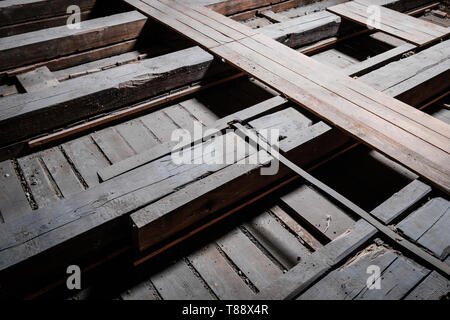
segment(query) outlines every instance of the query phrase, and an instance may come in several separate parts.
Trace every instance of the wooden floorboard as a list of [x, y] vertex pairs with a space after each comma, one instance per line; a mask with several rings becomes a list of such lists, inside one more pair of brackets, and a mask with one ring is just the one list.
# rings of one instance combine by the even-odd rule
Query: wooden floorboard
[[[401, 38], [418, 46], [422, 46], [438, 40], [445, 37], [450, 33], [448, 29], [432, 23], [406, 15], [384, 7], [371, 4], [370, 1], [360, 0], [351, 1], [328, 8], [328, 11], [334, 13], [354, 22], [364, 25], [370, 24], [371, 27], [397, 37]], [[373, 20], [379, 18], [378, 22]]]

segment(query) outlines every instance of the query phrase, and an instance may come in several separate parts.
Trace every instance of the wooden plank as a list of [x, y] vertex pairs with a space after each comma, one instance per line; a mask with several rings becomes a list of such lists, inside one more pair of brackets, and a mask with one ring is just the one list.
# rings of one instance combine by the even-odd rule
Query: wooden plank
[[348, 75], [353, 77], [356, 76], [360, 76], [387, 64], [392, 61], [411, 51], [416, 47], [411, 44], [405, 44], [387, 51], [381, 54], [377, 55], [359, 63], [354, 64], [346, 68], [345, 68], [344, 72]]
[[449, 46], [449, 41], [447, 40], [430, 48], [404, 59], [394, 62], [360, 77], [359, 80], [378, 90], [382, 91], [391, 96], [395, 97], [412, 105], [419, 105], [431, 97], [438, 94], [443, 91], [448, 90], [448, 86], [450, 75], [448, 57], [450, 53]]
[[135, 153], [131, 147], [115, 129], [116, 128], [107, 128], [97, 132], [93, 133], [91, 136], [102, 151], [106, 155], [108, 159], [111, 163], [115, 163], [125, 159], [134, 155]]
[[[278, 70], [276, 74], [272, 73], [276, 65], [271, 66], [270, 60], [264, 59], [256, 66], [252, 59], [263, 57], [253, 54], [244, 58], [243, 54], [250, 54], [250, 52], [234, 43], [212, 49], [215, 53], [226, 58], [226, 60], [260, 79], [275, 88], [278, 88], [289, 96], [295, 102], [305, 107], [324, 118], [332, 118], [334, 124], [357, 137], [362, 135], [360, 132], [356, 132], [354, 127], [349, 127], [346, 121], [357, 122], [363, 121], [367, 123], [358, 129], [364, 128], [368, 122], [374, 122], [381, 126], [388, 125], [381, 118], [373, 117], [373, 114], [365, 116], [361, 108], [357, 109], [353, 112], [347, 114], [348, 111], [340, 108], [338, 112], [334, 106], [331, 110], [324, 104], [315, 104], [312, 99], [307, 97], [313, 95], [315, 100], [319, 98], [323, 101], [329, 95], [325, 92], [312, 93], [317, 89], [322, 92], [321, 88], [311, 87], [311, 84], [292, 74], [292, 80], [288, 69]], [[383, 137], [384, 142], [380, 144], [378, 139], [373, 133], [363, 136], [365, 142], [407, 166], [411, 168], [415, 167], [417, 172], [424, 176], [429, 176], [428, 179], [432, 181], [439, 187], [447, 190], [446, 182], [441, 179], [442, 173], [432, 173], [434, 164], [424, 171], [424, 164], [428, 161], [424, 159], [419, 162], [413, 161], [402, 152], [399, 153], [398, 146], [390, 150], [389, 143], [384, 139], [389, 137]], [[290, 83], [280, 77], [281, 74], [284, 78], [289, 77], [291, 82], [298, 84], [295, 87]], [[358, 121], [354, 118], [354, 112], [363, 113], [358, 116]], [[396, 132], [398, 127], [389, 125], [387, 126]], [[399, 131], [395, 134], [397, 140], [399, 135], [405, 135]], [[338, 101], [333, 98], [333, 102], [329, 101], [330, 104], [335, 105]], [[386, 129], [377, 132], [377, 135], [386, 130]], [[350, 81], [345, 80], [341, 82], [349, 83]], [[330, 72], [325, 74], [334, 73], [330, 68]], [[345, 120], [348, 116], [352, 119]], [[422, 116], [416, 113], [416, 117]], [[442, 140], [442, 146], [446, 145]], [[304, 64], [306, 70], [308, 65]], [[429, 120], [425, 115], [424, 119]], [[403, 144], [410, 144], [405, 141]], [[414, 150], [418, 150], [415, 145]], [[298, 94], [301, 90], [302, 95]], [[440, 127], [445, 124], [441, 123]], [[276, 47], [276, 43], [272, 44]], [[373, 129], [372, 125], [368, 125]], [[280, 58], [280, 51], [278, 54]]]
[[55, 201], [60, 199], [54, 185], [51, 181], [47, 173], [43, 163], [39, 157], [35, 156], [27, 156], [17, 160], [24, 174], [26, 181], [30, 188], [33, 198], [36, 202], [39, 208], [44, 207], [49, 204]]
[[[356, 298], [367, 285], [367, 280], [368, 276], [367, 271], [369, 266], [376, 265], [383, 272], [396, 260], [398, 256], [395, 252], [384, 247], [372, 244], [361, 251], [347, 261], [344, 265], [333, 271], [316, 283], [309, 289], [299, 296], [298, 300], [350, 300]], [[382, 281], [381, 286], [385, 285]]]
[[[134, 243], [141, 251], [159, 242], [208, 216], [212, 212], [224, 209], [228, 206], [230, 201], [234, 201], [261, 191], [272, 183], [289, 174], [282, 166], [275, 175], [261, 175], [259, 171], [261, 163], [270, 162], [263, 153], [259, 153], [260, 159], [259, 164], [247, 163], [228, 167], [188, 186], [179, 192], [159, 201], [132, 214]], [[290, 133], [291, 138], [282, 140], [280, 146], [282, 150], [291, 150], [303, 144], [307, 147], [308, 143], [321, 133], [330, 129], [308, 127], [304, 129], [311, 134], [307, 135], [298, 135], [295, 130]], [[304, 155], [298, 159], [299, 163], [304, 163], [309, 160]], [[241, 185], [253, 186], [242, 191]], [[318, 153], [314, 151], [313, 157], [319, 157]], [[325, 143], [321, 152], [327, 148]], [[318, 123], [319, 127], [324, 124]], [[192, 216], [192, 212], [197, 213]]]
[[184, 261], [179, 261], [166, 269], [152, 276], [151, 279], [157, 290], [164, 300], [212, 300], [214, 298], [206, 288], [204, 284], [194, 273]]
[[[132, 103], [203, 78], [207, 74], [213, 76], [214, 71], [209, 71], [208, 67], [213, 63], [213, 57], [197, 47], [184, 50], [154, 58], [88, 75], [83, 77], [65, 81], [54, 87], [41, 91], [7, 97], [0, 99], [0, 107], [2, 111], [0, 117], [0, 131], [6, 138], [1, 143], [6, 143], [53, 129], [74, 121]], [[222, 70], [215, 69], [218, 73]]]
[[230, 15], [238, 13], [244, 11], [266, 6], [283, 2], [283, 0], [252, 0], [248, 1], [232, 0], [226, 0], [222, 1], [208, 5], [207, 7], [215, 11], [224, 15]]
[[188, 258], [196, 270], [208, 284], [218, 298], [222, 300], [248, 300], [254, 297], [254, 293], [250, 288], [232, 267], [225, 257], [221, 254], [214, 244], [210, 244], [192, 254]]
[[[436, 133], [441, 134], [439, 130], [434, 129], [434, 126], [439, 126], [443, 131], [442, 135], [446, 138], [450, 137], [450, 129], [443, 123], [426, 114], [387, 96], [360, 82], [350, 79], [342, 80], [343, 86], [336, 86], [334, 82], [330, 82], [328, 77], [323, 74], [331, 74], [336, 77], [341, 77], [340, 73], [333, 69], [327, 68], [311, 59], [304, 56], [268, 38], [260, 36], [255, 36], [256, 42], [248, 39], [240, 41], [250, 48], [264, 50], [264, 54], [276, 61], [277, 57], [274, 53], [273, 49], [279, 49], [279, 56], [289, 58], [305, 62], [303, 63], [291, 63], [287, 66], [298, 74], [318, 84], [326, 85], [329, 91], [335, 94], [339, 94], [346, 99], [358, 105], [362, 108], [388, 121], [396, 121], [399, 127], [418, 136], [425, 134], [430, 130], [435, 132], [430, 132], [431, 136], [426, 136], [443, 150], [447, 150], [448, 140], [438, 136], [434, 136]], [[322, 71], [320, 76], [310, 66], [311, 64]], [[416, 132], [413, 128], [414, 127], [421, 131]], [[353, 92], [348, 90], [353, 88]], [[395, 109], [391, 106], [396, 105]]]
[[4, 97], [9, 95], [16, 94], [18, 93], [17, 86], [14, 84], [10, 85], [6, 84], [0, 86], [0, 97]]
[[270, 284], [257, 295], [257, 299], [283, 300], [295, 298], [310, 285], [327, 272], [334, 266], [347, 258], [359, 247], [370, 239], [376, 233], [376, 229], [361, 219], [348, 231], [344, 234], [312, 254], [306, 259], [281, 276], [278, 280]]
[[[6, 37], [29, 32], [35, 31], [48, 28], [55, 27], [67, 24], [68, 19], [71, 17], [71, 14], [64, 14], [66, 15], [61, 15], [42, 19], [29, 21], [27, 22], [17, 23], [10, 25], [0, 27], [0, 37]], [[80, 21], [88, 20], [91, 16], [91, 18], [96, 14], [90, 9], [80, 11]]]
[[398, 300], [402, 298], [424, 278], [431, 272], [424, 267], [419, 265], [411, 260], [406, 260], [405, 258], [399, 257], [381, 274], [381, 288], [378, 290], [370, 290], [366, 287], [354, 298], [357, 300]]
[[258, 31], [265, 35], [274, 39], [292, 48], [296, 48], [325, 39], [332, 37], [337, 35], [341, 25], [341, 21], [340, 17], [325, 11], [320, 11], [322, 12], [313, 13], [287, 20], [281, 23], [271, 25], [260, 28]]
[[89, 188], [99, 184], [99, 179], [97, 175], [97, 171], [109, 165], [110, 163], [103, 153], [98, 148], [90, 136], [85, 136], [66, 143], [62, 145], [62, 147], [82, 176]]
[[411, 292], [405, 297], [405, 300], [442, 300], [446, 295], [447, 297], [450, 290], [450, 281], [435, 271], [434, 271]]
[[[181, 102], [181, 105], [197, 115], [197, 120], [202, 121], [202, 123], [211, 123], [215, 124], [215, 128], [210, 127], [204, 130], [216, 130], [220, 131], [228, 126], [229, 122], [236, 119], [248, 120], [262, 114], [279, 107], [287, 101], [280, 97], [274, 97], [266, 101], [218, 120], [209, 113], [202, 109], [199, 110], [196, 103], [191, 100]], [[172, 151], [174, 144], [173, 142], [166, 142], [159, 146], [157, 146], [146, 152], [144, 152], [99, 171], [99, 176], [105, 181], [138, 167], [150, 162], [158, 158], [168, 154]], [[168, 126], [166, 125], [160, 127], [157, 123], [153, 122], [154, 117], [150, 114], [141, 118], [143, 122], [145, 118], [152, 122], [147, 123], [147, 127], [163, 130]], [[164, 137], [169, 136], [166, 134], [163, 135], [159, 134], [160, 137]], [[157, 111], [154, 115], [158, 115]]]
[[270, 284], [283, 274], [282, 270], [276, 265], [254, 244], [248, 239], [242, 231], [238, 229], [235, 229], [217, 241], [218, 245], [256, 287], [260, 289]]
[[82, 11], [93, 8], [97, 1], [95, 0], [64, 0], [56, 2], [49, 0], [6, 0], [0, 2], [0, 26], [15, 24], [22, 22], [41, 19], [59, 15], [63, 15], [67, 13], [67, 8], [71, 5], [78, 5]]
[[393, 195], [389, 200], [384, 202], [379, 206], [372, 211], [371, 213], [386, 224], [390, 224], [394, 219], [396, 219], [406, 211], [407, 209], [412, 207], [427, 196], [432, 190], [429, 186], [423, 183], [418, 180], [414, 180], [405, 187], [398, 192]]
[[124, 300], [142, 300], [146, 301], [153, 300], [160, 300], [159, 296], [154, 286], [149, 279], [147, 279], [149, 280], [141, 281], [137, 284], [120, 295], [120, 297]]
[[193, 98], [179, 103], [182, 106], [198, 120], [205, 126], [208, 127], [214, 126], [215, 122], [220, 118], [210, 110], [209, 111], [208, 106], [204, 105], [198, 98]]
[[[373, 6], [379, 11], [382, 18], [380, 21], [380, 25], [372, 26], [379, 30], [400, 38], [419, 46], [422, 46], [444, 37], [449, 34], [449, 31], [445, 28], [427, 22], [380, 6]], [[328, 8], [327, 10], [331, 12], [339, 15], [347, 19], [358, 23], [362, 25], [366, 25], [367, 21], [371, 21], [371, 14], [369, 9], [372, 4], [362, 1], [351, 1], [346, 3]]]
[[59, 190], [64, 197], [68, 197], [79, 192], [84, 190], [83, 185], [77, 177], [75, 173], [61, 151], [61, 150], [55, 147], [47, 150], [40, 153], [40, 157], [41, 157], [48, 171], [52, 178], [55, 182]]
[[325, 236], [330, 240], [333, 240], [338, 237], [354, 224], [354, 220], [344, 211], [338, 207], [324, 196], [305, 185], [303, 185], [281, 197], [282, 203], [287, 206], [297, 214], [304, 221], [310, 225], [316, 230]]
[[135, 154], [140, 153], [153, 147], [158, 144], [157, 139], [149, 132], [148, 128], [144, 125], [140, 119], [135, 119], [122, 124], [116, 126], [115, 129], [126, 142], [134, 151]]
[[450, 225], [450, 210], [447, 210], [446, 214], [439, 219], [424, 235], [422, 235], [418, 241], [419, 244], [428, 249], [441, 259], [445, 259], [450, 253], [450, 237], [448, 232]]
[[26, 92], [30, 92], [37, 91], [50, 87], [55, 86], [59, 84], [59, 82], [49, 69], [46, 67], [41, 67], [32, 71], [18, 75], [16, 76], [20, 84], [25, 90]]
[[22, 186], [19, 178], [17, 175], [12, 162], [9, 160], [0, 163], [0, 211], [3, 222], [8, 222], [14, 219], [27, 214], [31, 213], [31, 208]]
[[163, 110], [159, 110], [145, 116], [140, 119], [145, 125], [155, 136], [159, 142], [163, 143], [171, 141], [171, 136], [174, 130], [180, 129], [167, 115]]
[[428, 249], [441, 259], [445, 259], [450, 252], [450, 238], [447, 231], [450, 223], [450, 219], [449, 215], [450, 209], [450, 202], [442, 198], [434, 198], [423, 206], [411, 214], [397, 225], [397, 228], [409, 238]]
[[96, 48], [126, 40], [134, 39], [140, 34], [147, 19], [141, 14], [135, 11], [122, 13], [107, 17], [83, 21], [80, 29], [70, 29], [65, 26], [56, 27], [3, 38], [0, 47], [0, 59], [1, 69], [4, 70], [58, 57], [70, 54], [76, 52]]
[[4, 71], [0, 71], [0, 79], [4, 79], [10, 77], [26, 72], [30, 71], [43, 66], [47, 66], [52, 72], [63, 69], [68, 68], [87, 63], [97, 60], [125, 53], [136, 48], [137, 43], [137, 39], [134, 39], [125, 41], [107, 46], [78, 53], [75, 53], [70, 55], [41, 62], [26, 66]]
[[[194, 132], [194, 121], [199, 121], [180, 105], [175, 105], [164, 109], [165, 114], [176, 124], [179, 128], [188, 130], [192, 135]], [[167, 141], [171, 140], [171, 138], [166, 140]]]
[[289, 18], [281, 14], [273, 12], [272, 10], [265, 10], [263, 11], [259, 11], [258, 14], [259, 15], [269, 20], [274, 23], [279, 23], [284, 21], [289, 20]]
[[[56, 202], [46, 208], [39, 209], [35, 214], [27, 216], [19, 223], [4, 226], [0, 233], [2, 248], [0, 252], [3, 256], [0, 261], [2, 271], [10, 266], [31, 257], [46, 259], [38, 254], [53, 248], [61, 259], [55, 259], [53, 264], [44, 264], [46, 268], [35, 272], [50, 272], [61, 261], [68, 257], [80, 256], [105, 245], [126, 235], [120, 222], [126, 220], [117, 219], [130, 212], [151, 203], [176, 190], [181, 186], [193, 181], [206, 174], [222, 169], [224, 165], [186, 165], [178, 166], [173, 163], [169, 157], [162, 158], [118, 178], [101, 184], [64, 200]], [[96, 246], [92, 246], [92, 237], [100, 236]], [[82, 247], [69, 249], [66, 245], [70, 246], [76, 243]], [[27, 234], [20, 232], [18, 228], [26, 228]], [[62, 239], [65, 250], [59, 251]], [[26, 170], [31, 170], [31, 165], [27, 163]], [[74, 240], [76, 236], [76, 241], [71, 243], [70, 239]], [[50, 199], [47, 194], [44, 199]], [[110, 236], [105, 235], [110, 232]]]
[[296, 234], [298, 237], [314, 251], [315, 251], [322, 247], [322, 244], [301, 225], [288, 214], [277, 205], [271, 208], [270, 211], [284, 223], [286, 227], [290, 229], [292, 233]]
[[264, 212], [245, 223], [244, 226], [261, 245], [288, 270], [307, 257], [310, 253], [300, 241], [291, 233], [286, 229], [272, 216], [268, 212]]

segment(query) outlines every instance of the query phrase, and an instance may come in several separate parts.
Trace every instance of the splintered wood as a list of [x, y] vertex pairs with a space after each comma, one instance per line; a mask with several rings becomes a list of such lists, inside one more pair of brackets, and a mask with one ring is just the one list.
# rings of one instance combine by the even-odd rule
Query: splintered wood
[[[375, 149], [404, 165], [447, 193], [450, 191], [450, 126], [418, 110], [318, 62], [222, 15], [203, 7], [187, 7], [175, 1], [163, 0], [125, 0], [145, 14], [184, 35], [224, 60], [282, 93], [292, 101]], [[443, 36], [439, 34], [435, 38]]]

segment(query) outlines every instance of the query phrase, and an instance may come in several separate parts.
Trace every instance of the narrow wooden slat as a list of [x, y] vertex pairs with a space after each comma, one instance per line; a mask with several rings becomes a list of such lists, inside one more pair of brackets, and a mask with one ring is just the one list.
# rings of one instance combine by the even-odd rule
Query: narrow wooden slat
[[[245, 71], [256, 76], [261, 79], [264, 79], [267, 84], [279, 89], [287, 94], [292, 99], [316, 114], [325, 118], [332, 119], [334, 124], [355, 135], [357, 137], [361, 135], [361, 132], [357, 132], [365, 127], [369, 123], [375, 123], [369, 126], [374, 129], [379, 125], [385, 127], [382, 131], [378, 131], [377, 135], [386, 131], [388, 127], [396, 132], [394, 136], [404, 136], [408, 141], [411, 137], [415, 141], [413, 150], [417, 150], [417, 143], [421, 143], [425, 148], [429, 148], [424, 143], [398, 130], [399, 128], [385, 122], [380, 118], [374, 117], [369, 114], [365, 115], [362, 109], [355, 108], [352, 113], [347, 113], [349, 105], [343, 109], [336, 110], [335, 105], [339, 99], [336, 95], [332, 100], [327, 98], [331, 95], [326, 91], [310, 82], [304, 81], [297, 76], [291, 75], [289, 70], [265, 58], [237, 43], [232, 43], [211, 50], [217, 54], [222, 56]], [[440, 164], [432, 164], [427, 160], [423, 159], [429, 156], [423, 154], [421, 162], [417, 162], [402, 152], [400, 154], [397, 146], [387, 152], [389, 148], [387, 141], [390, 139], [386, 136], [381, 139], [384, 141], [382, 145], [375, 141], [379, 139], [373, 133], [363, 136], [367, 144], [371, 139], [374, 146], [378, 145], [377, 149], [381, 150], [406, 165], [411, 167], [412, 162], [416, 162], [413, 166], [417, 172], [421, 172], [422, 175], [433, 176], [432, 181], [442, 188], [448, 190], [448, 180], [441, 180], [442, 173], [448, 170], [442, 169], [441, 174], [432, 172], [438, 167], [443, 165], [447, 162], [448, 155], [442, 154], [438, 156], [438, 150], [432, 151], [437, 157], [444, 157], [439, 160]], [[356, 123], [362, 120], [367, 123], [357, 129], [345, 122]], [[317, 104], [317, 100], [323, 101], [327, 99], [329, 104], [335, 106], [327, 108], [323, 103]], [[279, 73], [286, 77], [291, 77], [290, 82], [280, 78]], [[430, 164], [429, 169], [424, 171], [424, 167], [427, 162]], [[360, 114], [357, 121], [354, 116], [354, 111]], [[254, 59], [259, 60], [259, 64], [255, 65]], [[411, 145], [411, 142], [405, 141], [406, 145]], [[410, 150], [407, 154], [414, 151]], [[438, 159], [434, 158], [433, 162]]]
[[248, 300], [253, 298], [254, 294], [250, 288], [232, 267], [226, 259], [215, 246], [215, 244], [210, 244], [191, 255], [190, 254], [189, 259], [194, 267], [209, 285], [209, 286], [220, 299], [227, 300]]
[[11, 220], [27, 214], [31, 212], [31, 207], [25, 195], [25, 192], [22, 187], [11, 160], [8, 160], [0, 163], [0, 209], [1, 215], [4, 221], [2, 222], [7, 222]]

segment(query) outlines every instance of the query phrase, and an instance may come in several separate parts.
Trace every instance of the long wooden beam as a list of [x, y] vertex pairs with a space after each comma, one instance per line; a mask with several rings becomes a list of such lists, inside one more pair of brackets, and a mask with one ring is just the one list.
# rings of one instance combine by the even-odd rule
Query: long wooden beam
[[193, 82], [205, 79], [209, 76], [217, 75], [226, 68], [214, 67], [214, 57], [197, 47], [193, 47], [173, 53], [150, 59], [140, 61], [134, 64], [128, 64], [82, 77], [64, 81], [58, 85], [42, 91], [10, 96], [0, 99], [0, 130], [2, 137], [1, 146], [60, 127], [99, 113], [118, 108]]
[[83, 21], [82, 20], [80, 29], [71, 29], [66, 26], [56, 27], [3, 38], [0, 44], [0, 70], [5, 70], [41, 61], [59, 57], [77, 52], [96, 48], [132, 39], [137, 38], [142, 30], [147, 19], [141, 14], [135, 11], [131, 11], [106, 17]]

